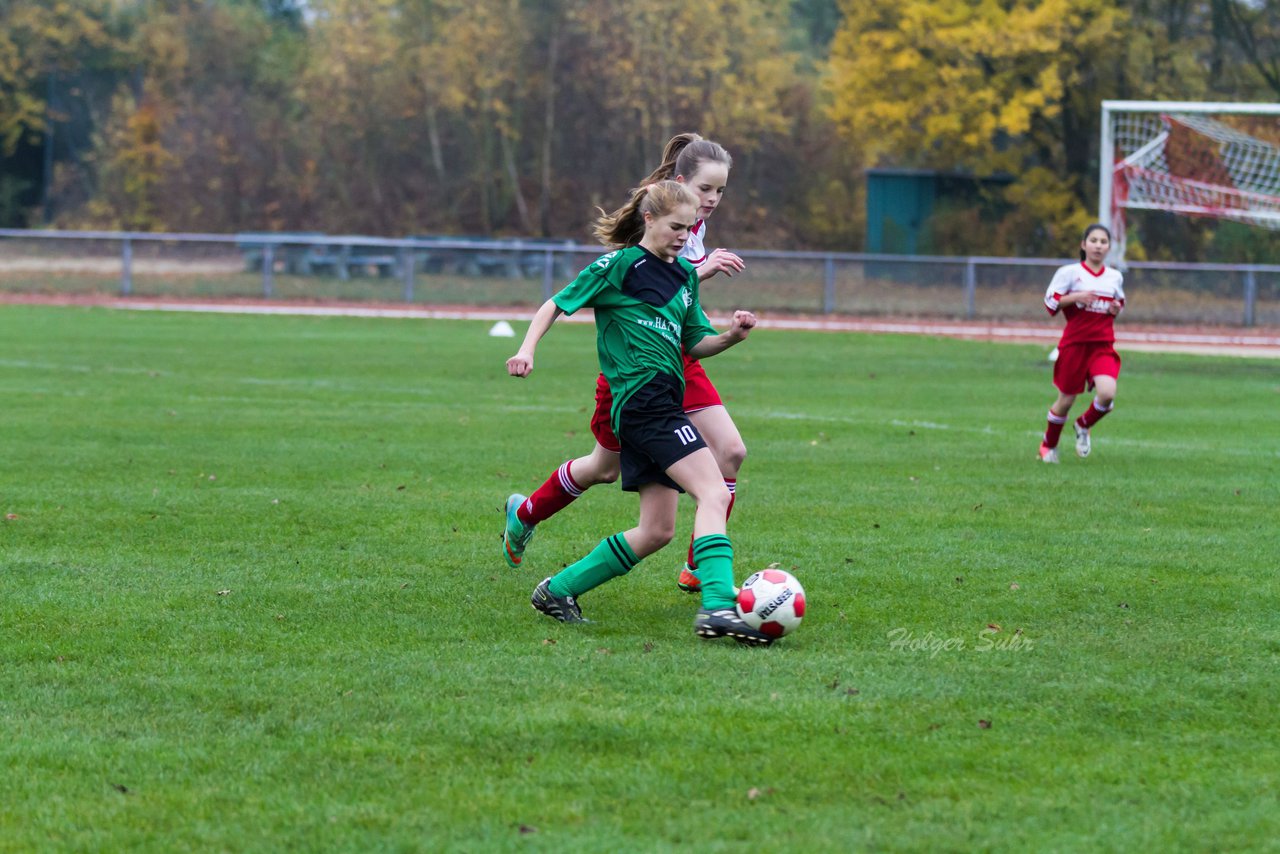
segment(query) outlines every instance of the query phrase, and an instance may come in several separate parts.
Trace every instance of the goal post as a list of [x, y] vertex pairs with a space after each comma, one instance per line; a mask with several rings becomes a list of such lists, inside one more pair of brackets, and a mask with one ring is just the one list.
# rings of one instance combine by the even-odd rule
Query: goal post
[[1177, 102], [1108, 100], [1102, 101], [1098, 221], [1108, 226], [1114, 235], [1110, 262], [1123, 265], [1127, 214], [1130, 210], [1156, 210], [1191, 216], [1225, 219], [1270, 229], [1280, 229], [1280, 125], [1261, 135], [1250, 126], [1251, 117], [1280, 117], [1280, 103]]

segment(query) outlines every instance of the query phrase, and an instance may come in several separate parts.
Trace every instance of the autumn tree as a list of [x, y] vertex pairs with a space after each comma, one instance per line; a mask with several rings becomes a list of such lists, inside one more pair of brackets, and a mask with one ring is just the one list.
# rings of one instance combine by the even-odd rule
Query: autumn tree
[[59, 79], [91, 69], [110, 73], [115, 70], [111, 55], [110, 6], [106, 0], [55, 0], [43, 3], [21, 2], [0, 2], [0, 154], [5, 159], [0, 171], [0, 221], [18, 224], [24, 219], [23, 208], [35, 201], [41, 190], [35, 182], [42, 179], [47, 187], [52, 178], [43, 156], [52, 154], [49, 136], [65, 117], [57, 113], [49, 99]]
[[84, 212], [63, 217], [64, 224], [111, 223], [158, 230], [232, 231], [267, 223], [288, 228], [288, 212], [295, 212], [292, 98], [288, 97], [301, 38], [300, 22], [288, 13], [288, 4], [238, 0], [215, 4], [189, 0], [142, 0], [119, 8], [127, 37], [118, 49], [135, 68], [135, 75], [115, 93], [112, 112], [102, 122], [93, 161], [97, 191]]
[[[1071, 234], [1089, 220], [1082, 189], [1089, 176], [1090, 110], [1096, 111], [1098, 60], [1120, 48], [1124, 14], [1107, 0], [1028, 0], [1002, 4], [946, 0], [844, 0], [845, 19], [832, 44], [830, 85], [833, 98], [831, 113], [842, 136], [859, 145], [869, 166], [882, 164], [967, 171], [979, 176], [1006, 174], [1015, 178], [1006, 193], [1015, 210], [993, 242], [1007, 251], [1040, 251], [1056, 244], [1059, 226]], [[991, 234], [979, 238], [989, 247]]]

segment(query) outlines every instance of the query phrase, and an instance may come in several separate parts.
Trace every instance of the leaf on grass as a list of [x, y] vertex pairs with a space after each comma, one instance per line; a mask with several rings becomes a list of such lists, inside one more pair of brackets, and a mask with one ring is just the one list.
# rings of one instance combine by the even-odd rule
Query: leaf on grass
[[1010, 585], [1010, 589], [1012, 590], [1016, 590], [1020, 589], [1020, 585], [1016, 582], [1012, 582]]
[[981, 729], [991, 729], [992, 725], [991, 721], [983, 719], [978, 720], [978, 727]]
[[1002, 631], [1002, 627], [998, 624], [994, 623], [988, 623], [987, 628], [997, 633]]
[[982, 509], [983, 505], [983, 503], [979, 503], [975, 505], [971, 508], [975, 511]]
[[20, 518], [19, 514], [13, 513], [9, 513], [5, 515], [5, 520], [16, 520]]
[[233, 592], [229, 589], [218, 590], [217, 595], [222, 596], [226, 596]]
[[852, 687], [845, 690], [846, 696], [855, 696], [860, 694], [860, 690]]
[[956, 576], [954, 580], [957, 585], [961, 584], [964, 582], [964, 578], [961, 576]]
[[653, 651], [654, 647], [653, 643], [646, 641], [643, 645], [642, 649], [644, 653], [648, 653]]
[[545, 638], [542, 642], [543, 645], [554, 645], [558, 642], [553, 638]]
[[753, 801], [761, 795], [760, 790], [756, 787], [751, 787], [747, 792], [747, 799]]
[[532, 826], [521, 824], [518, 829], [519, 834], [532, 834], [538, 832], [536, 828]]
[[123, 794], [129, 794], [130, 790], [126, 786], [122, 784], [113, 783], [109, 785], [111, 785], [113, 789]]
[[596, 650], [597, 653], [603, 655], [608, 655], [612, 654], [612, 650], [608, 648], [601, 647]]
[[406, 485], [398, 485], [396, 489], [398, 490], [396, 491], [402, 491], [406, 489]]
[[1130, 605], [1126, 602], [1122, 602], [1118, 604], [1118, 607], [1122, 609], [1129, 609]]

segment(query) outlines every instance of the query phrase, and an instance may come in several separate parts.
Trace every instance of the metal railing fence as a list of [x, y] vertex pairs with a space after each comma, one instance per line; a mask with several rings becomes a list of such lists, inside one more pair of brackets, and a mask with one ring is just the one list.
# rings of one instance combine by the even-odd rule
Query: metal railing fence
[[[564, 241], [417, 237], [394, 239], [347, 235], [252, 233], [230, 235], [101, 231], [0, 230], [0, 290], [72, 294], [113, 292], [125, 296], [378, 301], [442, 305], [533, 306], [546, 299], [604, 251], [600, 247]], [[926, 256], [800, 251], [736, 250], [748, 267], [735, 277], [717, 276], [703, 288], [703, 301], [711, 311], [737, 308], [805, 314], [840, 314], [1019, 321], [1045, 317], [1040, 300], [1055, 269], [1070, 259]], [[1254, 326], [1280, 326], [1280, 264], [1213, 264], [1134, 262], [1126, 269], [1127, 319], [1138, 322]]]

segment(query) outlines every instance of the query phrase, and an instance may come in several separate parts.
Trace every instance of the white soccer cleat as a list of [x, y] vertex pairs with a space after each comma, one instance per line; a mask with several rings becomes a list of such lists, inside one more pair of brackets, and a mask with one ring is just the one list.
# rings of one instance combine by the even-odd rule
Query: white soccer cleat
[[1080, 458], [1084, 458], [1088, 457], [1091, 451], [1091, 441], [1089, 428], [1080, 427], [1077, 423], [1074, 427], [1076, 441], [1076, 450], [1077, 454]]
[[1058, 454], [1056, 448], [1050, 448], [1046, 445], [1042, 443], [1039, 449], [1039, 457], [1041, 461], [1046, 463], [1057, 464], [1059, 460]]

